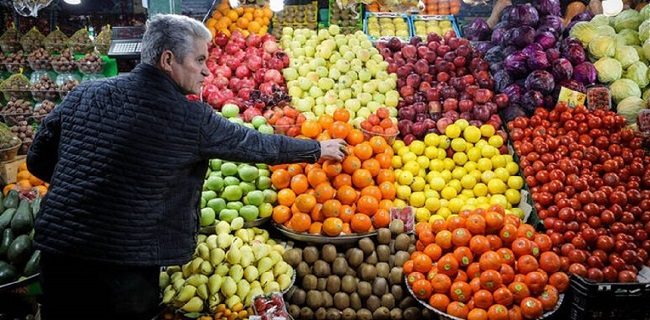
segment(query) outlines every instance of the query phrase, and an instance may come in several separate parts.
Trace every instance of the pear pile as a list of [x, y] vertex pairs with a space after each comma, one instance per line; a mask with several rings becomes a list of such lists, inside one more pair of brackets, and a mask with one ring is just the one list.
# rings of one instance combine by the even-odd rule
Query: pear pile
[[243, 228], [244, 220], [239, 216], [230, 223], [223, 221], [216, 223], [215, 234], [199, 235], [198, 243], [192, 260], [184, 265], [169, 267], [160, 274], [160, 286], [163, 291], [163, 303], [186, 312], [209, 312], [214, 313], [217, 306], [224, 303], [229, 310], [240, 304], [250, 306], [255, 296], [288, 289], [292, 281], [294, 270], [283, 258], [285, 247], [269, 237], [268, 231], [257, 228]]

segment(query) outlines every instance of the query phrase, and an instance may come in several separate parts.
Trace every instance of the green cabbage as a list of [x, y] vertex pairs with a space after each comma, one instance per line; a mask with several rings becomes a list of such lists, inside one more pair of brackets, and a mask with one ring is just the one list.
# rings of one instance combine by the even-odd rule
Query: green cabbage
[[646, 4], [640, 12], [641, 16], [643, 20], [646, 20], [650, 18], [650, 6], [649, 8]]
[[593, 64], [596, 69], [598, 74], [598, 81], [602, 83], [610, 83], [616, 80], [620, 79], [623, 70], [622, 69], [620, 62], [612, 58], [606, 57], [600, 59]]
[[629, 66], [624, 73], [623, 77], [634, 81], [640, 88], [644, 88], [650, 83], [650, 79], [648, 77], [648, 68], [646, 64], [642, 62], [638, 61]]
[[637, 55], [639, 56], [639, 61], [640, 61], [646, 64], [648, 63], [648, 61], [644, 54], [643, 47], [636, 45], [631, 46], [637, 51]]
[[628, 126], [637, 122], [637, 118], [640, 111], [647, 108], [647, 102], [639, 97], [635, 97], [631, 96], [620, 101], [617, 105], [617, 114], [622, 116], [626, 119]]
[[630, 97], [634, 97], [641, 98], [641, 91], [637, 83], [632, 80], [628, 79], [619, 79], [615, 81], [610, 85], [610, 90], [612, 94], [612, 98], [615, 104], [617, 104], [624, 99]]
[[610, 25], [610, 17], [606, 16], [602, 14], [597, 14], [591, 19], [590, 23], [595, 26], [608, 25]]
[[597, 36], [589, 43], [588, 48], [589, 52], [594, 59], [599, 59], [603, 57], [614, 57], [616, 50], [616, 38], [609, 36]]
[[638, 29], [639, 39], [641, 42], [645, 42], [649, 37], [650, 39], [650, 19], [648, 19], [641, 23], [641, 24]]
[[571, 28], [569, 33], [570, 37], [576, 38], [586, 47], [592, 40], [594, 38], [599, 35], [597, 27], [593, 25], [590, 22], [582, 21], [577, 23]]
[[[615, 53], [614, 58], [620, 62], [623, 69], [628, 68], [632, 64], [639, 61], [639, 57], [637, 51], [631, 46], [622, 46], [615, 49]], [[591, 50], [591, 43], [590, 48]]]
[[612, 22], [614, 29], [618, 32], [625, 29], [637, 30], [639, 26], [643, 21], [641, 14], [636, 10], [632, 9], [624, 10], [614, 17], [612, 18]]
[[620, 45], [639, 45], [640, 43], [638, 36], [638, 32], [636, 30], [624, 29], [616, 35], [617, 39], [617, 44]]
[[[647, 102], [650, 96], [650, 88], [646, 88], [643, 92], [642, 95], [642, 99]], [[650, 73], [649, 74], [650, 76]]]

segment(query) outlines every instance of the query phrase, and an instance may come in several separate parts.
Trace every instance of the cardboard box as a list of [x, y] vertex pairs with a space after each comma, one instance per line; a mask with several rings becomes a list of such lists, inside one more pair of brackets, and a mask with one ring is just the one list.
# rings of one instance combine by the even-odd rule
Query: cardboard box
[[26, 159], [26, 155], [18, 156], [12, 160], [0, 163], [0, 178], [4, 185], [17, 182], [16, 178], [17, 176], [18, 170], [21, 164], [25, 163]]

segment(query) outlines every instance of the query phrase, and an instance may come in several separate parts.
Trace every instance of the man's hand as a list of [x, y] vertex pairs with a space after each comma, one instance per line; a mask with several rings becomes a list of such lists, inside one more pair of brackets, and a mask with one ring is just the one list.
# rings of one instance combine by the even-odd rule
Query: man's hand
[[332, 139], [330, 140], [325, 140], [320, 142], [321, 150], [321, 158], [324, 159], [329, 160], [342, 161], [347, 154], [346, 142], [342, 139]]

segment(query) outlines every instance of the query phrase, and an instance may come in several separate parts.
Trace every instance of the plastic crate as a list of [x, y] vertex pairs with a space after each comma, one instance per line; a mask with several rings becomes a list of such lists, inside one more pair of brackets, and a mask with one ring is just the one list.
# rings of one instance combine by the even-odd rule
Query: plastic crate
[[[415, 21], [429, 21], [433, 20], [438, 21], [450, 21], [452, 29], [456, 32], [457, 37], [461, 37], [461, 31], [456, 20], [455, 16], [451, 15], [411, 15], [410, 18], [411, 22], [410, 23], [412, 29], [411, 32], [412, 36], [417, 36], [415, 28]], [[439, 35], [443, 36], [444, 32]]]
[[[362, 30], [364, 21], [363, 7], [363, 3], [358, 3], [355, 9], [358, 15], [357, 19], [355, 24], [351, 24], [347, 26], [339, 25], [341, 28], [350, 29]], [[327, 19], [326, 23], [329, 27], [330, 24], [336, 24], [331, 21], [332, 17], [333, 7], [336, 6], [338, 7], [336, 0], [330, 0], [327, 12]], [[351, 9], [347, 8], [346, 9], [342, 9], [342, 11], [347, 11], [351, 14], [354, 14]]]
[[637, 283], [597, 283], [581, 277], [573, 275], [571, 278], [571, 283], [570, 290], [572, 294], [569, 312], [569, 319], [575, 320], [608, 319], [650, 319], [650, 268], [644, 266], [639, 273]]
[[[307, 28], [315, 30], [317, 28], [318, 14], [318, 6], [317, 2], [312, 2], [307, 4], [291, 5], [285, 5], [283, 11], [277, 12], [274, 14], [271, 20], [273, 27], [278, 28], [286, 27], [301, 28]], [[313, 7], [313, 15], [305, 15], [302, 17], [297, 17], [296, 14], [306, 12], [307, 5]], [[285, 14], [294, 18], [291, 22], [284, 19]]]
[[[378, 42], [387, 41], [394, 37], [398, 38], [404, 42], [408, 42], [413, 35], [412, 30], [411, 21], [407, 15], [403, 13], [388, 13], [382, 12], [378, 13], [370, 12], [366, 11], [364, 15], [363, 32], [366, 33], [371, 41]], [[368, 34], [368, 23], [369, 19], [374, 17], [379, 19], [384, 18], [391, 18], [389, 19], [399, 18], [403, 19], [407, 25], [407, 31], [408, 35], [404, 36], [390, 35], [378, 35], [380, 36], [372, 35]]]

